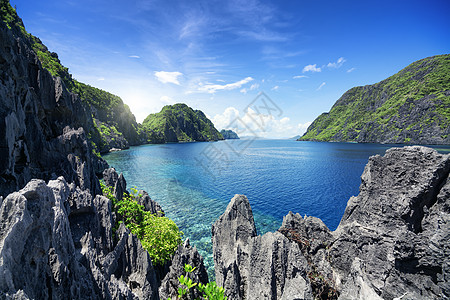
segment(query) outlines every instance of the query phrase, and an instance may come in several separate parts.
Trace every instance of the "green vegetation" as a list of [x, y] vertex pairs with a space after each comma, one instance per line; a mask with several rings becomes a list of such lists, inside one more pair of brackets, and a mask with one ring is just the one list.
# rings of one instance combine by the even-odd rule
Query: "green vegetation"
[[[50, 52], [40, 39], [30, 34], [26, 31], [22, 21], [14, 8], [10, 5], [9, 0], [0, 0], [0, 13], [1, 19], [12, 32], [15, 36], [27, 41], [36, 54], [43, 68], [49, 71], [52, 76], [61, 78], [65, 86], [69, 91], [79, 95], [80, 100], [88, 105], [93, 113], [93, 117], [102, 122], [106, 123], [108, 128], [111, 128], [115, 135], [110, 137], [106, 136], [96, 128], [85, 128], [90, 135], [90, 139], [94, 142], [96, 146], [95, 151], [106, 152], [118, 143], [112, 140], [117, 140], [119, 136], [127, 141], [132, 145], [141, 143], [141, 141], [145, 141], [147, 133], [136, 121], [128, 106], [124, 104], [121, 98], [117, 96], [102, 90], [77, 81], [72, 76], [69, 72], [68, 68], [63, 66], [56, 53]], [[119, 143], [123, 145], [127, 143]]]
[[[178, 295], [177, 299], [194, 299], [190, 289], [196, 288], [202, 294], [201, 299], [208, 300], [227, 300], [227, 298], [224, 294], [224, 289], [217, 286], [216, 282], [211, 282], [204, 285], [201, 283], [192, 282], [194, 281], [190, 278], [189, 278], [188, 274], [194, 271], [195, 269], [187, 263], [184, 268], [186, 272], [186, 276], [182, 275], [178, 278], [179, 282], [181, 286], [178, 290]], [[167, 299], [171, 300], [171, 298]]]
[[178, 104], [164, 106], [160, 113], [151, 114], [144, 120], [143, 125], [148, 132], [152, 132], [164, 142], [178, 142], [201, 141], [210, 141], [223, 139], [223, 137], [217, 130], [209, 119], [199, 110], [194, 110], [186, 105], [180, 103]]
[[[441, 55], [423, 59], [413, 63], [394, 75], [385, 80], [371, 86], [357, 87], [350, 89], [334, 104], [329, 113], [322, 114], [314, 121], [305, 134], [300, 140], [377, 142], [416, 143], [427, 138], [422, 135], [422, 127], [434, 128], [436, 132], [433, 136], [445, 136], [438, 131], [448, 130], [450, 126], [450, 55]], [[441, 140], [435, 142], [449, 143], [449, 141]]]
[[104, 196], [110, 199], [119, 221], [117, 225], [123, 223], [132, 233], [136, 235], [141, 242], [142, 246], [147, 250], [154, 264], [163, 265], [166, 261], [170, 259], [173, 254], [182, 241], [182, 233], [174, 222], [166, 217], [159, 217], [145, 210], [143, 206], [137, 203], [137, 199], [143, 195], [137, 195], [137, 189], [133, 188], [131, 196], [125, 192], [122, 200], [116, 199], [113, 194], [112, 189], [101, 182], [102, 191]]

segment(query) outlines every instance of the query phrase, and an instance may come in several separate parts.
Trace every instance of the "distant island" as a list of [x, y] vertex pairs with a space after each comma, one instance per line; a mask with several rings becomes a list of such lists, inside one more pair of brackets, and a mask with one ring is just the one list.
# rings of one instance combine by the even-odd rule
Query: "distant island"
[[329, 141], [414, 144], [450, 144], [450, 54], [425, 58], [411, 64], [396, 74], [376, 84], [352, 88], [348, 91], [336, 102], [328, 113], [323, 113], [308, 127], [307, 132], [298, 140], [305, 141]]
[[202, 111], [198, 110], [194, 110], [185, 104], [181, 103], [164, 106], [159, 113], [151, 114], [143, 121], [143, 125], [144, 129], [153, 134], [151, 139], [148, 141], [157, 143], [174, 142], [210, 141], [224, 140], [224, 139], [221, 133], [215, 128], [213, 123], [208, 119]]
[[228, 130], [222, 129], [220, 132], [222, 135], [224, 139], [239, 139], [239, 136], [234, 131], [230, 130]]

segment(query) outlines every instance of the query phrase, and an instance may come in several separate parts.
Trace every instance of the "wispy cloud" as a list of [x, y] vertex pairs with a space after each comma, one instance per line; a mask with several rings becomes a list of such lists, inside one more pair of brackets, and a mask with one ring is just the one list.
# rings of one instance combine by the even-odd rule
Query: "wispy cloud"
[[335, 62], [331, 62], [327, 64], [327, 67], [330, 68], [336, 68], [336, 69], [341, 67], [346, 61], [343, 57], [341, 57]]
[[321, 90], [326, 84], [326, 82], [322, 82], [316, 90], [317, 91]]
[[317, 67], [317, 64], [312, 65], [311, 63], [310, 65], [308, 65], [304, 67], [302, 72], [304, 73], [307, 72], [320, 72], [323, 70], [319, 67]]
[[354, 71], [355, 70], [357, 69], [355, 68], [351, 68], [347, 70], [347, 73], [350, 73]]
[[182, 76], [183, 74], [179, 72], [173, 72], [159, 71], [155, 71], [154, 74], [159, 81], [163, 83], [172, 83], [177, 85], [181, 85], [180, 84], [178, 80], [178, 77]]
[[231, 90], [236, 89], [241, 87], [245, 84], [255, 79], [251, 78], [253, 77], [248, 77], [246, 78], [236, 82], [222, 85], [216, 84], [199, 84], [197, 91], [201, 92], [214, 93], [219, 90]]
[[293, 76], [293, 79], [308, 78], [308, 76], [304, 75], [295, 75], [297, 76]]
[[278, 90], [279, 88], [278, 84], [277, 86], [272, 87], [271, 90], [274, 91]]
[[140, 56], [134, 55], [130, 55], [129, 58], [133, 58], [140, 59]]
[[249, 91], [250, 91], [258, 89], [260, 85], [257, 83], [255, 83], [251, 85], [250, 88], [246, 89], [248, 88], [244, 88], [239, 91], [244, 94], [245, 94]]

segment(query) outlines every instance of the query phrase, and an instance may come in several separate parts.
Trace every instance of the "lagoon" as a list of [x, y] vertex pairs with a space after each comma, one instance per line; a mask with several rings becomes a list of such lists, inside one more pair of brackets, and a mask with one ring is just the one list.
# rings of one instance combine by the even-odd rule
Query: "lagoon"
[[[349, 197], [358, 195], [361, 175], [370, 155], [383, 155], [387, 149], [396, 145], [311, 142], [300, 142], [292, 140], [241, 139], [199, 143], [182, 143], [139, 146], [105, 155], [104, 159], [119, 172], [124, 174], [129, 188], [133, 186], [147, 191], [152, 199], [160, 203], [169, 218], [173, 219], [184, 233], [184, 238], [189, 238], [204, 258], [210, 278], [214, 278], [211, 237], [211, 226], [224, 211], [231, 198], [236, 194], [243, 194], [248, 197], [254, 214], [258, 234], [277, 230], [281, 225], [283, 217], [290, 211], [301, 214], [321, 218], [331, 230], [336, 229], [343, 214]], [[437, 146], [438, 151], [446, 153], [450, 152], [450, 146]]]

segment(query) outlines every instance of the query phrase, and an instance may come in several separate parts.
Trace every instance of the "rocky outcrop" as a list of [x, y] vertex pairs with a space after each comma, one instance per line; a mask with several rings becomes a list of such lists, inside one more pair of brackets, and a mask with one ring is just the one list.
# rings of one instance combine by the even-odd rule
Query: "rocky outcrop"
[[106, 164], [103, 160], [92, 154], [92, 146], [86, 139], [86, 131], [93, 126], [90, 112], [74, 94], [68, 92], [64, 84], [60, 78], [54, 78], [47, 70], [43, 69], [36, 54], [31, 47], [30, 41], [25, 38], [20, 38], [21, 33], [10, 29], [1, 20], [0, 30], [0, 107], [0, 195], [5, 196], [24, 187], [32, 178], [41, 178], [46, 180], [55, 179], [59, 176], [64, 176], [68, 182], [74, 182], [82, 188], [88, 189], [94, 194], [99, 192], [98, 182], [95, 175], [103, 170]]
[[225, 212], [213, 226], [212, 231], [213, 251], [217, 284], [225, 288], [227, 296], [231, 299], [299, 299], [312, 298], [311, 289], [306, 278], [307, 263], [297, 244], [291, 242], [279, 232], [269, 233], [262, 236], [257, 236], [251, 208], [247, 198], [242, 195], [236, 195], [229, 204]]
[[116, 231], [117, 243], [113, 241], [113, 221], [110, 201], [102, 196], [92, 197], [88, 191], [82, 191], [73, 184], [68, 183], [61, 177], [47, 184], [41, 180], [34, 180], [27, 184], [25, 188], [6, 197], [0, 208], [0, 296], [4, 298], [13, 297], [38, 299], [158, 299], [156, 276], [150, 258], [137, 239], [123, 225]]
[[383, 157], [378, 155], [371, 157], [363, 172], [359, 195], [350, 199], [338, 228], [333, 233], [319, 219], [312, 217], [303, 218], [298, 214], [289, 214], [284, 218], [282, 226], [278, 232], [257, 236], [250, 206], [246, 197], [237, 195], [232, 199], [225, 212], [214, 225], [212, 229], [216, 277], [218, 284], [222, 284], [231, 299], [311, 299], [315, 297], [331, 299], [421, 299], [440, 299], [450, 297], [449, 267], [450, 261], [450, 155], [442, 155], [431, 149], [419, 146], [389, 149]]
[[161, 143], [170, 142], [212, 141], [222, 140], [224, 139], [220, 132], [218, 132], [214, 125], [206, 116], [202, 111], [193, 109], [182, 103], [176, 103], [178, 104], [164, 106], [159, 113], [151, 114], [143, 121], [143, 126], [153, 137], [153, 142]]
[[239, 136], [234, 131], [230, 130], [228, 130], [222, 129], [220, 132], [222, 135], [224, 139], [239, 139]]
[[[208, 275], [205, 267], [203, 263], [203, 259], [198, 252], [195, 246], [191, 246], [188, 238], [182, 245], [180, 245], [174, 255], [168, 272], [163, 279], [160, 286], [159, 291], [161, 299], [166, 299], [170, 297], [175, 297], [179, 294], [177, 289], [181, 287], [178, 279], [181, 275], [187, 276], [197, 283], [208, 284]], [[195, 268], [193, 272], [189, 273], [185, 272], [184, 268], [186, 264], [188, 264]], [[197, 299], [200, 295], [196, 289], [192, 289], [192, 293], [193, 299]]]

